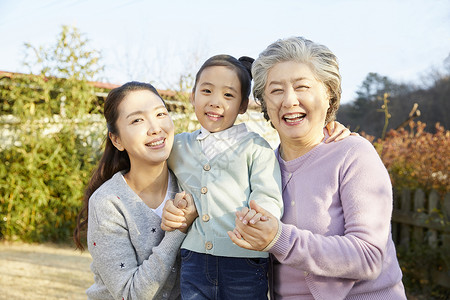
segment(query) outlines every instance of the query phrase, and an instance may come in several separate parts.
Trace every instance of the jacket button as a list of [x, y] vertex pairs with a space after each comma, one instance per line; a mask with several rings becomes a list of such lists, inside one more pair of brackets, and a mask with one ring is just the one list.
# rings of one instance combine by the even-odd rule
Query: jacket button
[[205, 171], [209, 171], [211, 168], [211, 166], [209, 164], [205, 164], [203, 167], [203, 168]]
[[202, 219], [204, 222], [208, 222], [210, 220], [210, 216], [208, 214], [204, 214], [202, 217]]
[[201, 189], [201, 193], [204, 194], [206, 194], [208, 191], [207, 187], [202, 187]]
[[212, 242], [206, 242], [205, 245], [206, 250], [210, 250], [214, 247], [213, 246]]

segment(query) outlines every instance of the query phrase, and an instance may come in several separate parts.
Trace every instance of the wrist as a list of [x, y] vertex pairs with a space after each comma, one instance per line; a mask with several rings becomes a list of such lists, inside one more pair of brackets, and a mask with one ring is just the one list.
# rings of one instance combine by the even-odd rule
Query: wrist
[[270, 243], [262, 250], [260, 251], [268, 252], [273, 246], [277, 241], [281, 234], [282, 230], [282, 225], [281, 221], [277, 218], [277, 224], [278, 226], [277, 231], [274, 237]]

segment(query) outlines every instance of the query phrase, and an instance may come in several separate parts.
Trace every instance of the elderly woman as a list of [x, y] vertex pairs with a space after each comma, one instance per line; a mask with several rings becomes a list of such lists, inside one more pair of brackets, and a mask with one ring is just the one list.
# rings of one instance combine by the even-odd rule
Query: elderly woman
[[281, 168], [283, 196], [285, 211], [281, 221], [274, 217], [252, 201], [248, 209], [236, 213], [236, 229], [228, 234], [233, 242], [244, 248], [270, 252], [273, 256], [271, 291], [274, 299], [406, 299], [395, 249], [390, 232], [390, 222], [392, 207], [392, 188], [388, 174], [373, 146], [361, 136], [351, 136], [337, 143], [325, 143], [324, 125], [333, 120], [339, 105], [341, 90], [341, 80], [336, 56], [326, 47], [300, 37], [295, 37], [275, 42], [262, 52], [253, 65], [254, 95], [261, 103], [265, 118], [270, 121], [277, 131], [281, 142], [276, 153]]

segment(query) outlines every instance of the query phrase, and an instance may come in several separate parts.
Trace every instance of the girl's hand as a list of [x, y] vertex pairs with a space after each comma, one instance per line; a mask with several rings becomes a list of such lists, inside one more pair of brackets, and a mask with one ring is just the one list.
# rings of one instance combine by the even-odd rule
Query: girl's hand
[[324, 129], [324, 132], [327, 131], [329, 136], [325, 143], [329, 143], [335, 141], [339, 141], [351, 135], [358, 136], [359, 136], [359, 134], [354, 132], [350, 132], [350, 130], [340, 123], [336, 121], [332, 122], [329, 122]]
[[278, 231], [278, 220], [273, 215], [266, 211], [252, 200], [250, 202], [250, 209], [267, 218], [264, 222], [258, 222], [254, 224], [249, 223], [245, 224], [240, 220], [240, 216], [236, 216], [235, 222], [236, 226], [234, 231], [228, 231], [228, 235], [235, 244], [243, 248], [253, 250], [260, 251], [266, 248], [274, 239]]
[[187, 228], [185, 229], [187, 230], [198, 216], [198, 213], [193, 199], [191, 195], [192, 194], [185, 194], [183, 198], [181, 199], [177, 205], [178, 208], [183, 210], [183, 211], [185, 215]]
[[245, 207], [240, 211], [236, 211], [236, 217], [244, 224], [249, 224], [253, 225], [260, 221], [266, 221], [268, 218], [260, 213], [256, 212], [254, 209], [250, 209], [246, 207]]

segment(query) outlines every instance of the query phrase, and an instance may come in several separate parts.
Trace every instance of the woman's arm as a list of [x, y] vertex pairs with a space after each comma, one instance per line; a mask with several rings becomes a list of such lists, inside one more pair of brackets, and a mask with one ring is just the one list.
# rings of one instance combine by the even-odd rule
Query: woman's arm
[[[274, 254], [279, 262], [316, 275], [364, 280], [377, 278], [381, 270], [390, 228], [390, 220], [392, 209], [392, 197], [390, 181], [387, 172], [372, 145], [368, 142], [359, 144], [348, 152], [343, 166], [340, 182], [340, 194], [345, 223], [344, 235], [336, 235], [326, 236], [319, 234], [315, 234], [308, 230], [300, 229], [292, 225], [281, 223], [281, 234], [269, 251]], [[259, 250], [275, 235], [264, 233], [269, 231], [267, 222], [259, 222], [254, 225], [242, 225], [236, 220], [236, 226], [239, 232], [248, 243], [244, 245], [244, 242], [233, 240], [239, 246], [249, 246]]]
[[[155, 231], [159, 229], [159, 220], [149, 220], [147, 238], [151, 243], [137, 247], [131, 242], [130, 231], [138, 229], [128, 227], [136, 225], [127, 222], [117, 203], [108, 199], [102, 199], [91, 206], [89, 211], [88, 240], [88, 247], [93, 260], [93, 266], [100, 276], [103, 283], [115, 299], [150, 299], [159, 293], [164, 286], [169, 276], [174, 270], [176, 257], [185, 235], [179, 231], [164, 233]], [[140, 263], [137, 251], [141, 255], [146, 252], [151, 254]], [[136, 218], [147, 218], [137, 214]], [[162, 233], [165, 237], [159, 242]], [[143, 240], [146, 233], [141, 232]], [[155, 237], [153, 242], [149, 235]]]

